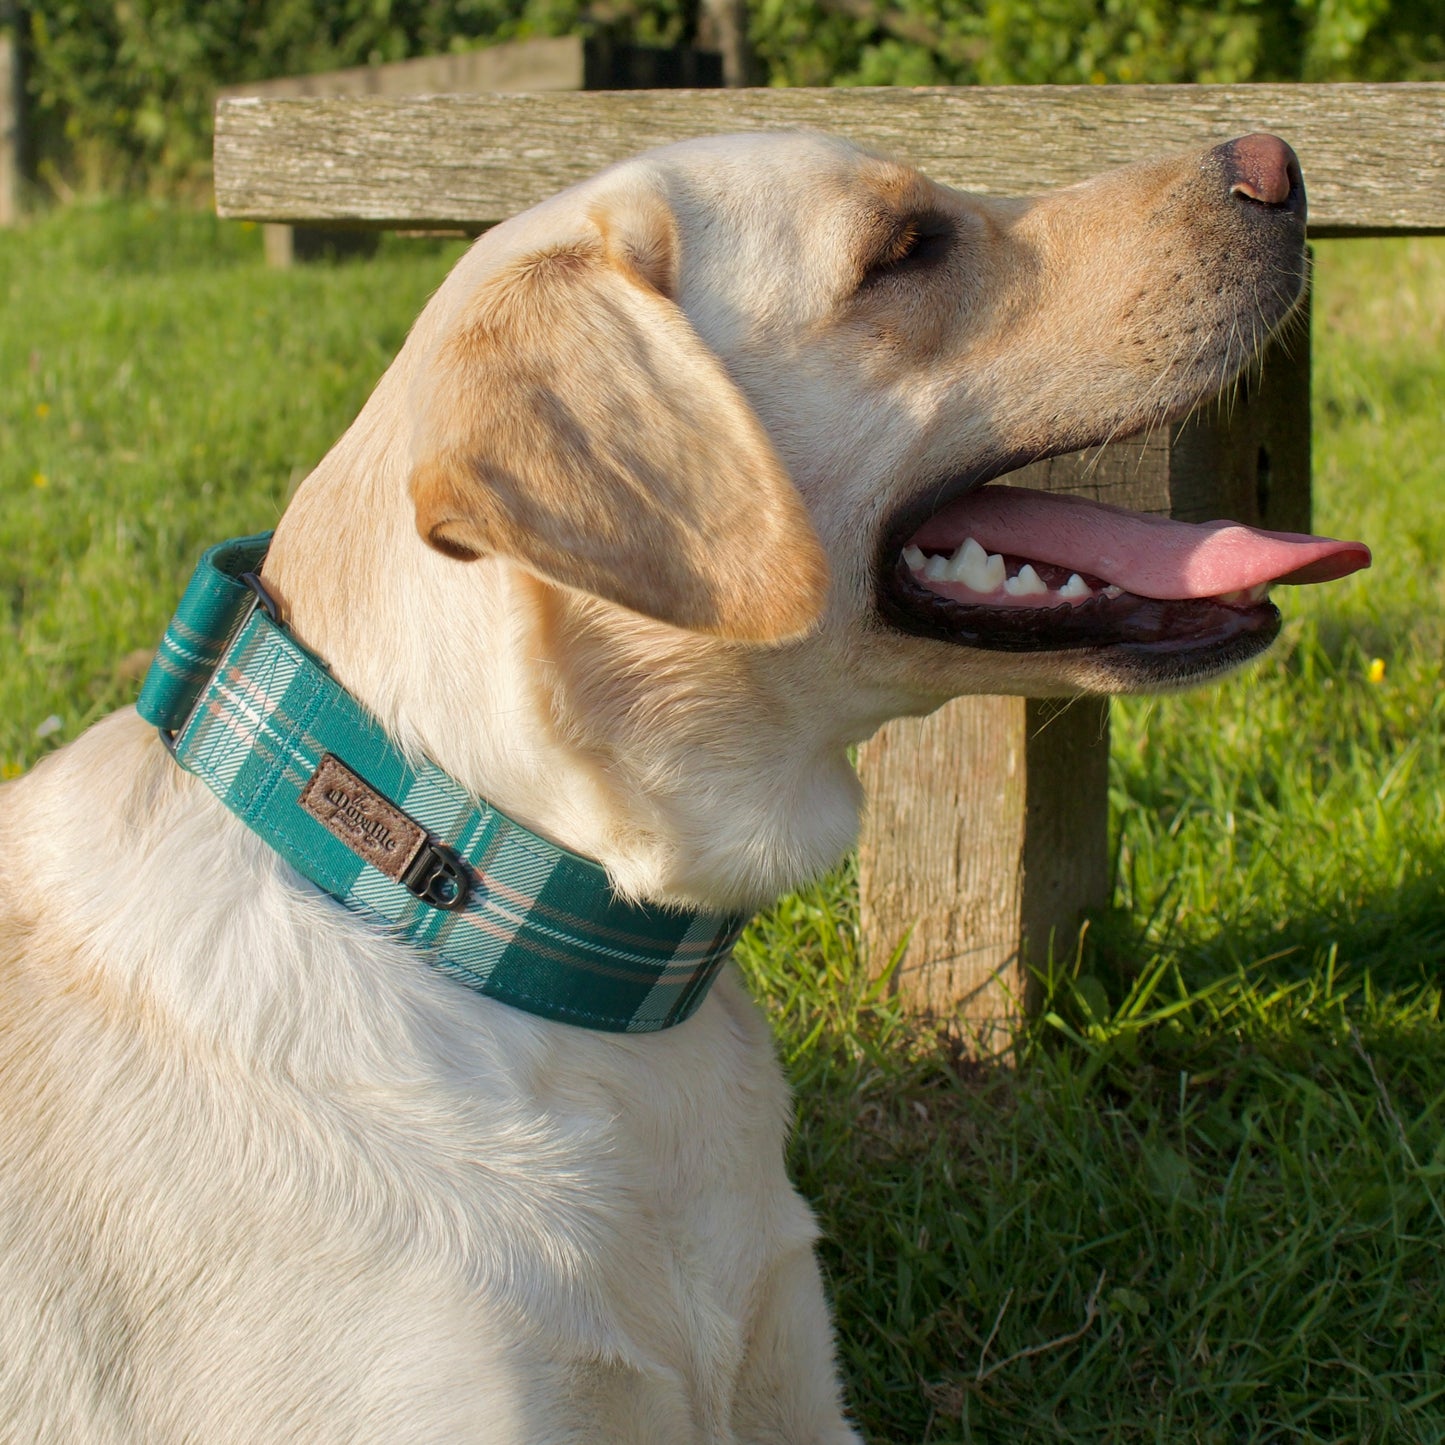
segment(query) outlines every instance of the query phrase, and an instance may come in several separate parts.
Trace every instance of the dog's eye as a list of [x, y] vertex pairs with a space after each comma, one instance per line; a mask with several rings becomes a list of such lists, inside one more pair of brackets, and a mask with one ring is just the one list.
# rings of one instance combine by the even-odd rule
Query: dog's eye
[[869, 262], [860, 285], [866, 288], [906, 272], [922, 270], [939, 262], [947, 255], [954, 237], [954, 225], [948, 218], [935, 214], [925, 214], [907, 218], [892, 234], [885, 245]]

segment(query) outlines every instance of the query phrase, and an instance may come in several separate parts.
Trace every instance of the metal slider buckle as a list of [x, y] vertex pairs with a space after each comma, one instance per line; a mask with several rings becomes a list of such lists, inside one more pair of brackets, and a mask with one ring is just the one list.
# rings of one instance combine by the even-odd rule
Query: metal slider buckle
[[[283, 627], [286, 622], [281, 604], [261, 580], [254, 570], [237, 575], [236, 580], [255, 594], [251, 608], [258, 607], [265, 612], [272, 622]], [[181, 727], [170, 729], [163, 727], [157, 729], [161, 741], [173, 758], [177, 758], [177, 741], [184, 728], [184, 722]], [[250, 617], [252, 611], [248, 610], [241, 614], [239, 622], [232, 627], [232, 633]]]
[[285, 619], [281, 604], [253, 570], [238, 575], [237, 580], [255, 594], [257, 605], [266, 612], [271, 621], [284, 627]]
[[465, 907], [470, 891], [470, 878], [466, 868], [452, 851], [428, 838], [422, 845], [416, 857], [399, 881], [419, 900], [446, 911], [459, 911]]

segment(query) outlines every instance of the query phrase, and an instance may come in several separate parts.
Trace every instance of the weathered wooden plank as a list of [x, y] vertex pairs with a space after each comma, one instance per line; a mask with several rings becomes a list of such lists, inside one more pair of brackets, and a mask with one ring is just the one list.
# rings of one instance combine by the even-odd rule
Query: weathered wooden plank
[[1229, 518], [1280, 531], [1308, 532], [1311, 527], [1311, 337], [1307, 304], [1285, 335], [1267, 351], [1263, 373], [1244, 376], [1225, 400], [1175, 428], [1170, 510], [1176, 518], [1191, 521]]
[[[224, 88], [218, 93], [221, 100], [357, 96], [399, 97], [442, 92], [545, 92], [711, 86], [722, 84], [723, 68], [720, 55], [697, 49], [635, 46], [614, 41], [605, 35], [528, 39], [460, 53], [274, 79]], [[368, 254], [375, 244], [375, 232], [293, 225], [272, 221], [265, 224], [265, 253], [269, 265], [283, 269], [297, 260], [324, 256]]]
[[944, 1027], [972, 1053], [988, 1057], [1008, 1050], [1034, 993], [1029, 965], [1073, 953], [1082, 911], [1107, 903], [1109, 884], [1107, 834], [1108, 702], [1094, 697], [1065, 703], [983, 695], [957, 699], [926, 718], [891, 722], [861, 750], [859, 769], [869, 801], [859, 854], [861, 921], [869, 967], [877, 974], [907, 940], [892, 984], [912, 1013]]
[[[1006, 1050], [1031, 999], [1031, 965], [1072, 953], [1082, 912], [1108, 901], [1107, 834], [1108, 709], [1100, 699], [1060, 703], [1004, 697], [958, 698], [927, 718], [892, 722], [860, 750], [859, 771], [870, 803], [859, 844], [861, 922], [869, 964], [876, 973], [909, 940], [893, 983], [912, 1011], [949, 1027], [969, 1047], [988, 1054]], [[1262, 370], [1224, 403], [1161, 433], [1034, 465], [1011, 477], [1009, 483], [1075, 493], [1131, 508], [1195, 520], [1224, 516], [1281, 530], [1308, 530], [1310, 516], [1309, 337], [1307, 312], [1284, 344], [1271, 347]]]
[[1288, 138], [1302, 157], [1315, 235], [1445, 231], [1445, 82], [1398, 84], [1089, 87], [755, 89], [726, 91], [632, 91], [607, 94], [224, 100], [218, 106], [215, 156], [218, 210], [224, 215], [256, 219], [382, 225], [476, 226], [503, 218], [614, 161], [650, 146], [693, 135], [802, 126], [837, 132], [911, 160], [940, 181], [987, 193], [1023, 194], [1074, 181], [1138, 158], [1194, 148], [1254, 130], [1271, 130]]
[[9, 35], [0, 32], [0, 226], [11, 226], [18, 220], [20, 208], [22, 113], [22, 89], [17, 48]]

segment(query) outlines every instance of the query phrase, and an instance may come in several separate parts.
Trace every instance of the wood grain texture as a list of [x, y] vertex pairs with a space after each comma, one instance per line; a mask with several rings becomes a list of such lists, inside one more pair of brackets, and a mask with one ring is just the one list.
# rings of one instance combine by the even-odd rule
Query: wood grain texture
[[[711, 86], [722, 83], [723, 65], [720, 55], [696, 49], [637, 46], [620, 43], [605, 35], [528, 39], [461, 53], [275, 79], [222, 88], [219, 99], [418, 95], [442, 92], [552, 92], [572, 90], [625, 90]], [[283, 269], [298, 260], [369, 253], [362, 244], [377, 233], [356, 228], [294, 226], [274, 221], [265, 223], [265, 254], [269, 266]]]
[[[1025, 756], [1028, 778], [1022, 859], [1023, 883], [1017, 953], [1027, 963], [1042, 965], [1050, 958], [1067, 961], [1076, 953], [1082, 916], [1109, 903], [1111, 884], [1108, 842], [1109, 700], [1095, 697], [1066, 700], [1028, 700], [1024, 714]], [[1026, 970], [1016, 994], [1027, 1011], [1033, 1007], [1037, 991], [1033, 974]]]
[[1108, 703], [1100, 698], [1065, 703], [987, 696], [958, 698], [927, 718], [895, 720], [861, 750], [859, 767], [869, 799], [859, 856], [863, 935], [870, 968], [876, 974], [904, 947], [891, 985], [912, 1012], [941, 1026], [977, 1056], [1007, 1052], [1034, 990], [1028, 964], [1075, 949], [1081, 912], [1105, 904], [1109, 888], [1107, 834]]
[[1024, 194], [1075, 181], [1135, 159], [1199, 148], [1257, 129], [1281, 133], [1301, 154], [1315, 235], [1445, 231], [1445, 82], [1401, 84], [1079, 87], [755, 89], [411, 98], [227, 99], [218, 104], [215, 148], [217, 204], [222, 215], [265, 220], [411, 226], [478, 226], [506, 217], [615, 161], [654, 145], [699, 134], [802, 126], [841, 133], [912, 161], [941, 182], [987, 193]]
[[1311, 343], [1309, 298], [1284, 335], [1265, 352], [1262, 370], [1243, 377], [1224, 399], [1174, 429], [1174, 459], [1170, 477], [1170, 513], [1178, 519], [1193, 521], [1228, 518], [1280, 531], [1309, 532], [1311, 524]]
[[9, 36], [0, 33], [0, 226], [11, 226], [18, 221], [20, 210], [22, 88], [17, 47]]
[[891, 986], [909, 1010], [953, 1030], [970, 1048], [987, 1055], [1006, 1047], [1024, 1004], [1020, 953], [1028, 792], [1026, 700], [1012, 697], [959, 698], [925, 718], [896, 719], [860, 749], [859, 771], [868, 801], [859, 850], [861, 924], [868, 967], [875, 976], [903, 949]]

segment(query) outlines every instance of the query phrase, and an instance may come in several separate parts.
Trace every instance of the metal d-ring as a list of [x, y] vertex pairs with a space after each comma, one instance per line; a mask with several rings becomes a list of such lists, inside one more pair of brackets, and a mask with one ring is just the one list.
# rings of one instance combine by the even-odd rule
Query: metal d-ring
[[248, 571], [239, 575], [237, 580], [255, 594], [258, 604], [266, 613], [272, 622], [280, 626], [285, 626], [284, 609], [279, 601], [254, 571]]
[[470, 891], [470, 876], [464, 864], [449, 849], [428, 839], [400, 881], [415, 897], [435, 907], [448, 911], [459, 911], [465, 907]]

